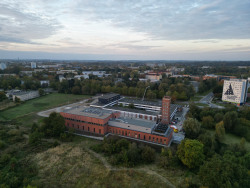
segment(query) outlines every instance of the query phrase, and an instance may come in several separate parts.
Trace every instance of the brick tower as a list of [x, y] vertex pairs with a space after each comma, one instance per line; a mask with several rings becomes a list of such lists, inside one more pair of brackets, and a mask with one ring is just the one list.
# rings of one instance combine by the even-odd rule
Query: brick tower
[[162, 118], [161, 123], [165, 124], [169, 124], [170, 122], [170, 111], [171, 97], [167, 96], [164, 96], [162, 100]]

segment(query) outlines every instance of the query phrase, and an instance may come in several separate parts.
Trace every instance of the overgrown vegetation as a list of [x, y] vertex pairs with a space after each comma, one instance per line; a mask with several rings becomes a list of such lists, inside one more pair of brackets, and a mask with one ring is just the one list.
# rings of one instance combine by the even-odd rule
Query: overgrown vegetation
[[107, 156], [109, 156], [109, 160], [111, 164], [116, 165], [120, 165], [128, 167], [131, 167], [136, 166], [142, 164], [147, 164], [151, 163], [155, 161], [155, 150], [151, 147], [140, 144], [139, 146], [136, 142], [131, 142], [125, 139], [120, 139], [119, 137], [115, 136], [110, 136], [110, 137], [103, 139], [105, 140], [101, 143], [92, 147], [94, 151], [99, 153], [103, 153]]

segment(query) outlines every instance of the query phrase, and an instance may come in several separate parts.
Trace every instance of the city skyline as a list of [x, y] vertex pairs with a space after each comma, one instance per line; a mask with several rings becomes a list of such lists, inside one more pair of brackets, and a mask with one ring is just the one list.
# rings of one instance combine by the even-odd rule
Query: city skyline
[[54, 0], [42, 0], [34, 1], [30, 0], [20, 1], [13, 1], [2, 0], [0, 4], [0, 58], [5, 59], [13, 58], [14, 59], [66, 59], [86, 60], [90, 59], [97, 60], [210, 60], [250, 60], [250, 2], [247, 0], [238, 1], [230, 0], [208, 1], [200, 0], [189, 2], [181, 0], [177, 1], [160, 1], [154, 0], [142, 1], [81, 1], [63, 0], [59, 2]]

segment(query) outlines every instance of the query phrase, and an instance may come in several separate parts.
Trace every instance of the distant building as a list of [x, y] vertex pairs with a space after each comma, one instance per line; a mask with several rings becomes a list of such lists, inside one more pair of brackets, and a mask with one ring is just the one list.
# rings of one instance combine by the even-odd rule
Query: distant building
[[145, 77], [147, 80], [150, 80], [150, 82], [156, 82], [162, 79], [162, 75], [160, 73], [150, 72], [146, 74]]
[[203, 75], [203, 80], [212, 79], [216, 79], [217, 81], [226, 80], [234, 79], [237, 77], [233, 76], [228, 76], [220, 75], [208, 74], [204, 76]]
[[33, 69], [37, 68], [36, 62], [31, 62], [31, 68]]
[[86, 79], [90, 78], [89, 77], [88, 75], [78, 75], [74, 76], [74, 80], [75, 79], [81, 80], [81, 78]]
[[8, 90], [6, 95], [10, 100], [11, 98], [14, 102], [16, 97], [20, 99], [20, 101], [24, 101], [39, 97], [40, 96], [38, 91], [28, 91], [14, 90], [10, 90], [9, 92]]
[[40, 83], [42, 87], [48, 87], [50, 85], [50, 81], [48, 80], [41, 80]]
[[63, 75], [59, 75], [59, 81], [61, 82], [66, 79], [65, 78]]
[[230, 80], [225, 80], [224, 83], [222, 97], [222, 101], [230, 102], [232, 103], [236, 103], [237, 105], [241, 105], [245, 103], [247, 99], [247, 93], [249, 85], [247, 79], [232, 79]]
[[0, 74], [0, 77], [5, 77], [12, 76], [16, 76], [16, 74]]
[[77, 71], [73, 70], [59, 70], [61, 71], [57, 71], [58, 76], [59, 75], [62, 75], [66, 73], [78, 74], [77, 73]]
[[203, 66], [200, 68], [204, 69], [208, 69], [212, 67], [208, 66]]
[[0, 63], [0, 70], [5, 70], [7, 67], [5, 63]]
[[90, 77], [88, 76], [92, 74], [93, 75], [102, 78], [100, 77], [105, 77], [106, 71], [84, 71], [81, 73], [85, 76], [83, 77], [88, 79]]

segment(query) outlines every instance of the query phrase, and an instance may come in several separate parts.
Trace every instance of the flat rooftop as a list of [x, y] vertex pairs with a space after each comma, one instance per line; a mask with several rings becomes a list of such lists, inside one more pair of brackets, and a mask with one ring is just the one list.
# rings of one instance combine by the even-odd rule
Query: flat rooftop
[[151, 129], [155, 126], [156, 123], [151, 121], [135, 119], [128, 118], [124, 118], [120, 117], [121, 118], [113, 119], [109, 120], [109, 125], [111, 126], [118, 127], [131, 130], [138, 131], [142, 132], [151, 133]]
[[87, 107], [79, 106], [75, 106], [77, 107], [67, 107], [69, 108], [62, 111], [65, 113], [71, 114], [84, 116], [91, 117], [99, 119], [104, 119], [110, 116], [112, 113], [111, 111], [102, 109], [101, 108]]
[[149, 101], [145, 100], [143, 101], [139, 99], [131, 98], [124, 98], [118, 101], [121, 102], [130, 103], [143, 105], [154, 106], [160, 107], [162, 106], [162, 102], [161, 100], [157, 101]]
[[101, 96], [98, 98], [107, 99], [120, 95], [120, 94], [113, 93], [110, 93], [106, 94], [102, 96]]
[[108, 106], [104, 108], [120, 111], [123, 111], [136, 113], [141, 114], [153, 115], [156, 116], [160, 114], [160, 111], [157, 112], [142, 110], [134, 108], [130, 108], [117, 106]]

